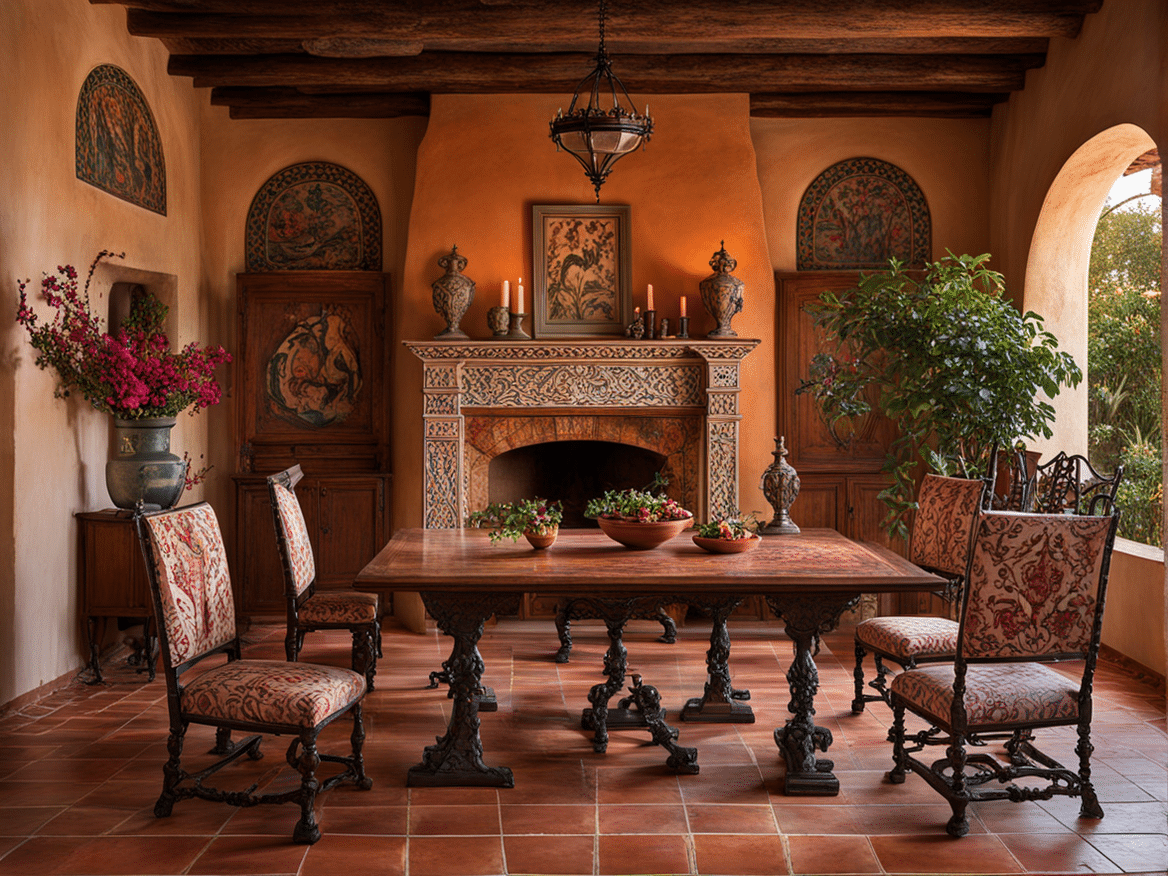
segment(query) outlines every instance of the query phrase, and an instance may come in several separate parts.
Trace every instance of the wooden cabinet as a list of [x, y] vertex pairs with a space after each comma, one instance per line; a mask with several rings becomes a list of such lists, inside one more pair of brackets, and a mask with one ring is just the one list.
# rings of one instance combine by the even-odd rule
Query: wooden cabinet
[[[326, 477], [305, 477], [295, 489], [305, 517], [317, 567], [317, 586], [321, 589], [348, 589], [356, 575], [388, 540], [388, 497], [391, 479], [390, 475], [353, 475]], [[277, 548], [274, 523], [265, 476], [235, 476], [237, 504], [236, 574], [238, 578], [236, 591], [240, 615], [281, 614], [285, 611], [283, 573]]]
[[[831, 527], [852, 538], [887, 545], [904, 555], [906, 546], [901, 539], [890, 539], [881, 525], [887, 509], [877, 496], [888, 484], [880, 470], [895, 432], [893, 424], [881, 415], [871, 414], [846, 434], [832, 435], [811, 394], [795, 394], [809, 374], [810, 363], [817, 352], [834, 350], [834, 343], [816, 326], [805, 308], [824, 291], [845, 291], [860, 278], [857, 272], [820, 272], [776, 273], [779, 298], [777, 311], [779, 347], [777, 367], [779, 434], [785, 436], [789, 461], [801, 479], [800, 493], [790, 510], [793, 521], [801, 527]], [[903, 600], [905, 610], [916, 610], [916, 596], [885, 595], [880, 600], [880, 614], [900, 613]]]
[[239, 353], [236, 362], [236, 420], [239, 451], [236, 484], [236, 530], [234, 568], [240, 615], [284, 613], [283, 579], [265, 478], [298, 462], [306, 475], [296, 488], [315, 554], [318, 588], [346, 588], [389, 538], [389, 437], [392, 426], [387, 338], [393, 337], [386, 304], [390, 278], [383, 273], [344, 271], [294, 271], [242, 274], [237, 277]]
[[[145, 622], [152, 617], [153, 611], [145, 566], [131, 511], [108, 510], [78, 513], [78, 556], [82, 611], [86, 619], [90, 653], [90, 664], [96, 681], [101, 681], [99, 656], [110, 618], [141, 618]], [[153, 679], [153, 666], [143, 662], [144, 653], [134, 655]]]

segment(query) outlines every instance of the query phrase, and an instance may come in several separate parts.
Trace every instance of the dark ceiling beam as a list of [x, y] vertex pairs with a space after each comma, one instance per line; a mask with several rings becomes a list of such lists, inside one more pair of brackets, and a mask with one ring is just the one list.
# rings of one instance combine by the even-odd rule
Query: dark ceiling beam
[[[719, 46], [721, 51], [737, 54], [1023, 54], [1046, 53], [1050, 40], [1040, 37], [1004, 38], [913, 37], [908, 38], [806, 39], [746, 39]], [[301, 40], [286, 38], [199, 38], [182, 36], [160, 38], [171, 54], [288, 54], [305, 53], [328, 57], [351, 57], [356, 58], [416, 54], [412, 50], [417, 44], [379, 38], [342, 37]], [[661, 39], [654, 35], [629, 40], [605, 39], [613, 58], [641, 54], [689, 54], [710, 52], [710, 44], [698, 33], [687, 39]], [[594, 51], [595, 46], [563, 46], [552, 36], [542, 47], [528, 46], [531, 51]], [[487, 51], [500, 48], [480, 41], [462, 47], [468, 51]], [[435, 50], [436, 46], [427, 44], [424, 49]]]
[[[977, 36], [1076, 37], [1084, 15], [1099, 10], [1102, 0], [901, 0], [895, 3], [866, 0], [785, 0], [642, 0], [610, 9], [608, 29], [614, 39], [651, 34], [664, 38], [689, 39], [699, 32], [711, 45], [740, 39]], [[420, 40], [429, 48], [464, 50], [466, 40], [486, 40], [511, 45], [528, 42], [545, 43], [551, 34], [573, 48], [596, 40], [596, 22], [593, 10], [555, 0], [484, 5], [473, 0], [453, 0], [440, 4], [418, 0], [395, 3], [330, 0], [90, 0], [94, 3], [119, 2], [127, 7], [131, 33], [147, 36], [254, 36], [308, 38], [315, 36], [367, 36], [371, 31]], [[448, 46], [431, 41], [450, 40]]]
[[[997, 92], [1023, 88], [1026, 70], [1043, 65], [1045, 55], [998, 56], [932, 55], [708, 55], [627, 56], [616, 69], [629, 91], [637, 94], [674, 93], [841, 91], [890, 91], [907, 90]], [[593, 63], [588, 55], [547, 55], [428, 53], [410, 58], [337, 59], [290, 55], [248, 56], [170, 56], [168, 71], [173, 75], [193, 77], [195, 87], [238, 86], [327, 86], [336, 91], [384, 90], [397, 92], [466, 93], [518, 92], [571, 93]]]
[[[615, 51], [622, 39], [629, 44], [646, 40], [692, 42], [699, 37], [711, 49], [729, 49], [745, 41], [793, 40], [901, 39], [908, 37], [1027, 37], [1077, 36], [1085, 14], [1099, 8], [1101, 0], [920, 0], [905, 2], [872, 2], [868, 0], [840, 0], [827, 9], [823, 0], [798, 0], [779, 3], [772, 0], [643, 0], [611, 9], [606, 29]], [[597, 44], [596, 14], [562, 2], [484, 7], [473, 0], [451, 0], [445, 4], [381, 4], [356, 6], [332, 0], [257, 5], [246, 0], [233, 4], [204, 3], [180, 12], [155, 12], [139, 7], [140, 0], [125, 0], [127, 29], [136, 36], [170, 37], [309, 40], [375, 36], [440, 51], [585, 51]]]
[[429, 94], [409, 93], [372, 93], [312, 95], [303, 93], [293, 88], [244, 88], [226, 87], [211, 89], [210, 104], [230, 107], [230, 117], [235, 119], [254, 118], [392, 118], [404, 116], [428, 116], [430, 109]]
[[1009, 99], [1009, 93], [887, 92], [812, 92], [791, 94], [750, 94], [750, 116], [766, 118], [879, 117], [977, 118], [990, 116], [994, 105]]

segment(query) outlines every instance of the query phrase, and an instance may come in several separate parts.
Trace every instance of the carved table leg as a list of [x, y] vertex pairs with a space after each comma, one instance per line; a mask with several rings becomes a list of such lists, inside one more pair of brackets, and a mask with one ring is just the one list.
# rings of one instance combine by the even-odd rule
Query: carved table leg
[[572, 609], [575, 604], [575, 600], [567, 599], [560, 602], [557, 608], [555, 623], [560, 646], [554, 657], [556, 663], [568, 663], [572, 647], [572, 641], [570, 633], [570, 627], [572, 616]]
[[594, 730], [593, 748], [596, 753], [606, 752], [608, 738], [608, 702], [623, 686], [627, 664], [627, 652], [622, 642], [623, 628], [631, 613], [627, 609], [622, 612], [597, 612], [604, 615], [610, 641], [610, 646], [604, 657], [604, 674], [608, 681], [592, 686], [587, 697], [592, 706], [582, 712], [581, 727]]
[[707, 658], [708, 676], [703, 696], [688, 700], [681, 712], [680, 719], [685, 721], [715, 723], [754, 723], [755, 717], [751, 707], [743, 701], [750, 699], [750, 691], [733, 688], [731, 681], [729, 667], [730, 638], [727, 626], [728, 617], [742, 601], [742, 597], [732, 597], [721, 600], [690, 601], [712, 615], [713, 621]]
[[833, 740], [829, 728], [815, 726], [814, 696], [818, 689], [818, 675], [813, 653], [819, 636], [835, 628], [842, 613], [855, 604], [859, 596], [842, 593], [824, 594], [767, 596], [767, 602], [774, 613], [785, 621], [785, 631], [795, 644], [795, 657], [787, 673], [791, 694], [788, 710], [792, 715], [784, 726], [775, 730], [774, 739], [786, 763], [785, 794], [790, 795], [836, 796], [839, 791], [839, 782], [832, 772], [834, 765], [830, 759], [815, 757], [815, 750], [826, 752]]
[[479, 693], [484, 664], [477, 647], [486, 620], [496, 613], [512, 613], [518, 610], [519, 595], [484, 593], [447, 594], [427, 592], [421, 595], [427, 609], [442, 631], [454, 639], [452, 654], [443, 667], [449, 678], [452, 710], [446, 734], [424, 750], [422, 762], [409, 769], [407, 780], [409, 786], [469, 786], [514, 787], [512, 771], [505, 767], [489, 767], [482, 761], [483, 747], [479, 732]]

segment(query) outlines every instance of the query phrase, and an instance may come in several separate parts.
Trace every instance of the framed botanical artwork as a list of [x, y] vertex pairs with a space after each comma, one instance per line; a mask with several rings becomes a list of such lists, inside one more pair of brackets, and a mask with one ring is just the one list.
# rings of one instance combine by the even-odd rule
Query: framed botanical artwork
[[622, 335], [632, 319], [629, 206], [585, 205], [533, 205], [533, 273], [534, 333], [536, 338]]

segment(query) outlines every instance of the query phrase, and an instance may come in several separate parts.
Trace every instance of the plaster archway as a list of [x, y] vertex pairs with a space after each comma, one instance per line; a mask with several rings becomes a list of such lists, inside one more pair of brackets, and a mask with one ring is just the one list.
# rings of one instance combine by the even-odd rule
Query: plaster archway
[[[1135, 158], [1157, 145], [1145, 130], [1133, 124], [1120, 124], [1099, 133], [1078, 148], [1063, 165], [1047, 192], [1033, 235], [1027, 262], [1023, 311], [1032, 310], [1043, 316], [1046, 328], [1058, 338], [1061, 349], [1071, 352], [1086, 376], [1088, 335], [1087, 326], [1087, 278], [1093, 237], [1098, 218], [1112, 185]], [[1075, 389], [1064, 388], [1052, 402], [1056, 410], [1053, 438], [1048, 441], [1036, 441], [1033, 447], [1046, 455], [1059, 449], [1086, 454], [1088, 441], [1088, 398], [1086, 377]]]

